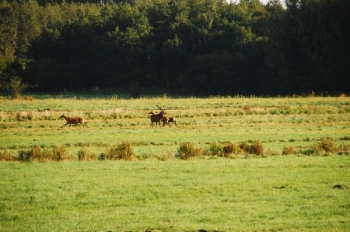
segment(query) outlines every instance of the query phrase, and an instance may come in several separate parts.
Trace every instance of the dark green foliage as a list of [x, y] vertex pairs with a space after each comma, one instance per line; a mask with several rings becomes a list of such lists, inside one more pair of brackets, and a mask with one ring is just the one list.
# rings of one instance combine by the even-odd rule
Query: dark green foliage
[[4, 84], [4, 88], [8, 90], [10, 93], [12, 98], [14, 99], [18, 99], [21, 95], [21, 93], [29, 86], [26, 84], [22, 83], [22, 79], [16, 76], [10, 79], [9, 82]]
[[348, 91], [349, 79], [350, 67], [344, 63], [349, 63], [350, 59], [350, 45], [348, 41], [350, 30], [345, 24], [350, 20], [350, 16], [348, 13], [350, 9], [350, 1], [346, 0], [331, 1], [325, 0], [316, 1], [312, 0], [286, 0], [287, 9], [284, 10], [278, 7], [272, 7], [273, 12], [269, 18], [266, 29], [267, 35], [269, 39], [265, 46], [266, 55], [265, 59], [266, 63], [266, 69], [268, 76], [266, 76], [266, 87], [272, 88], [281, 93], [304, 93], [314, 91], [318, 92], [335, 91]]
[[[10, 1], [2, 0], [0, 4], [0, 86], [4, 87], [15, 76], [33, 90], [46, 91], [109, 89], [122, 88], [126, 90], [137, 83], [139, 90], [144, 88], [174, 90], [196, 95], [232, 94], [274, 94], [303, 93], [348, 92], [350, 69], [350, 46], [348, 41], [350, 30], [347, 24], [350, 20], [350, 1], [346, 0], [331, 1], [325, 0], [286, 0], [286, 9], [277, 1], [271, 1], [265, 6], [256, 0], [230, 4], [223, 0], [194, 1], [190, 0], [170, 1], [57, 1], [53, 3], [45, 1]], [[129, 96], [137, 98], [141, 92], [132, 90]], [[11, 93], [16, 97], [21, 91]]]

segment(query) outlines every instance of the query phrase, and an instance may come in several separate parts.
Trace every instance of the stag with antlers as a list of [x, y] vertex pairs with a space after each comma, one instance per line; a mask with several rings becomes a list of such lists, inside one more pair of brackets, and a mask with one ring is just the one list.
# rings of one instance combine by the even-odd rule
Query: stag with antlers
[[155, 105], [162, 111], [160, 113], [156, 114], [152, 111], [148, 114], [151, 114], [150, 118], [151, 120], [151, 124], [149, 125], [152, 125], [152, 128], [155, 122], [156, 127], [158, 122], [159, 126], [160, 126], [160, 122], [166, 113], [163, 108], [158, 106], [159, 105]]
[[64, 114], [60, 116], [59, 119], [62, 118], [64, 118], [65, 119], [67, 123], [61, 127], [61, 128], [67, 125], [69, 125], [69, 128], [72, 124], [77, 125], [75, 124], [80, 124], [84, 127], [85, 125], [88, 129], [89, 128], [83, 118], [79, 117], [75, 118], [71, 118], [66, 116]]

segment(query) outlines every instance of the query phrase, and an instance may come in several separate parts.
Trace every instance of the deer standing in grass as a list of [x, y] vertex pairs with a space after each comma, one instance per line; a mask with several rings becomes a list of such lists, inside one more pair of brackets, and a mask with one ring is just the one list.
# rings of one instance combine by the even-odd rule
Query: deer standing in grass
[[175, 123], [173, 124], [177, 125], [176, 122], [176, 120], [175, 119], [171, 117], [169, 118], [165, 116], [160, 120], [163, 122], [163, 126], [164, 128], [165, 124], [168, 124], [170, 128], [170, 123]]
[[162, 111], [160, 113], [156, 114], [152, 111], [148, 114], [151, 114], [150, 118], [151, 120], [151, 124], [149, 125], [152, 125], [152, 128], [155, 122], [156, 127], [158, 122], [159, 126], [160, 126], [160, 122], [166, 113], [163, 108], [158, 106], [159, 105], [155, 105]]
[[67, 123], [61, 127], [61, 128], [67, 125], [69, 125], [69, 128], [72, 124], [76, 125], [74, 124], [80, 124], [84, 127], [85, 125], [88, 129], [90, 127], [88, 127], [86, 122], [84, 122], [84, 119], [80, 117], [75, 118], [71, 118], [64, 115], [64, 114], [60, 116], [59, 119], [62, 118], [64, 118], [65, 119]]

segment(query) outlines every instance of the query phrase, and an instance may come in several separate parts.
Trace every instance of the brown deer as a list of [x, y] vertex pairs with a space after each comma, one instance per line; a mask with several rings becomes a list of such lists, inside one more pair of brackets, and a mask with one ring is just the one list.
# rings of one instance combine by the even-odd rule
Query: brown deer
[[163, 108], [162, 108], [157, 105], [157, 106], [161, 111], [160, 113], [156, 114], [152, 111], [148, 114], [151, 114], [150, 118], [151, 120], [151, 124], [149, 125], [152, 125], [153, 128], [154, 122], [156, 127], [158, 122], [159, 126], [160, 126], [160, 122], [166, 113]]
[[175, 119], [171, 117], [169, 118], [165, 116], [160, 120], [163, 122], [163, 126], [164, 128], [165, 124], [168, 124], [170, 128], [170, 123], [175, 123], [173, 124], [177, 125], [176, 122], [176, 120]]
[[84, 119], [80, 117], [76, 118], [72, 118], [68, 117], [63, 114], [63, 115], [60, 116], [59, 119], [62, 118], [64, 118], [65, 119], [67, 123], [61, 127], [61, 128], [67, 125], [69, 125], [69, 128], [72, 124], [76, 125], [74, 124], [80, 124], [84, 127], [85, 125], [88, 129], [90, 127], [88, 127], [86, 122], [84, 122]]

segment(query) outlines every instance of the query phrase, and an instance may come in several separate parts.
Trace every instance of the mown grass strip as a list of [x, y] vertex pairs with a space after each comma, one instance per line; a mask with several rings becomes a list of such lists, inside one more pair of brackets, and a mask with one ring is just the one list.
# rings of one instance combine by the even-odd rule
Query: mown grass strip
[[[178, 160], [162, 161], [153, 160], [139, 161], [102, 161], [80, 162], [76, 161], [60, 162], [0, 163], [0, 174], [2, 178], [0, 185], [0, 223], [2, 231], [68, 231], [88, 231], [92, 230], [105, 231], [197, 231], [201, 229], [209, 231], [248, 231], [252, 230], [317, 231], [347, 231], [350, 227], [349, 213], [350, 160], [348, 156], [313, 157], [279, 156], [266, 159], [239, 159], [231, 160], [225, 159], [205, 160], [199, 159], [183, 161]], [[338, 184], [345, 186], [344, 190], [332, 187]]]

